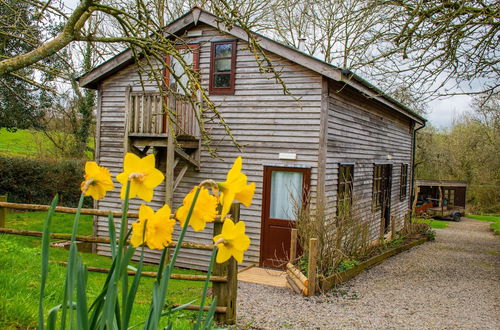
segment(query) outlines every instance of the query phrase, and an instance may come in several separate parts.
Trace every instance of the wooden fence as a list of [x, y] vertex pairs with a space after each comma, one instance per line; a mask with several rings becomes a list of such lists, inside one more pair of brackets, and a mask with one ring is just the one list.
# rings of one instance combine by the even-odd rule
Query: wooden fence
[[[210, 279], [212, 283], [213, 298], [217, 299], [216, 316], [216, 321], [227, 324], [236, 324], [236, 318], [237, 276], [237, 264], [233, 257], [223, 264], [215, 264]], [[42, 205], [11, 203], [6, 202], [6, 196], [0, 196], [0, 234], [7, 234], [27, 236], [41, 237], [43, 232], [5, 228], [6, 209], [46, 211], [50, 207], [46, 205]], [[114, 217], [121, 217], [121, 212], [104, 211], [93, 209], [82, 209], [81, 214], [100, 216], [106, 216], [111, 213]], [[206, 275], [172, 274], [171, 278], [176, 280], [199, 281], [205, 281]], [[110, 243], [109, 238], [90, 236], [77, 236], [76, 240], [80, 242], [91, 243]], [[181, 247], [187, 249], [212, 250], [214, 245], [189, 242], [183, 242]], [[239, 221], [240, 205], [236, 203], [232, 205], [230, 212], [235, 222]], [[63, 233], [53, 233], [49, 236], [54, 239], [62, 239], [67, 240], [71, 239], [71, 234]], [[222, 223], [219, 217], [214, 223], [214, 227], [213, 232], [214, 236], [220, 234], [222, 229]], [[55, 212], [75, 214], [76, 208], [61, 207], [57, 206]], [[190, 305], [185, 309], [192, 310], [198, 310], [201, 308], [208, 311], [209, 306]], [[92, 267], [86, 267], [89, 271], [105, 273], [107, 269]], [[128, 218], [138, 218], [138, 213], [128, 212]], [[155, 272], [144, 272], [143, 276], [156, 276]], [[177, 243], [173, 242], [168, 246], [175, 247]], [[131, 271], [127, 273], [132, 276], [136, 273]], [[56, 262], [56, 263], [64, 266], [66, 263]]]

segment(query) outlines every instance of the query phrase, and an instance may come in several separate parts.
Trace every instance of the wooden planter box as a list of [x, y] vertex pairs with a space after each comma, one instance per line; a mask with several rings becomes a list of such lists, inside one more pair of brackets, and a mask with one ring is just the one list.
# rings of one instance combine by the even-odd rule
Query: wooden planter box
[[417, 240], [384, 252], [381, 254], [371, 258], [357, 265], [352, 268], [342, 272], [334, 274], [328, 277], [319, 280], [319, 287], [322, 291], [326, 291], [337, 285], [344, 283], [356, 276], [366, 269], [371, 267], [390, 257], [400, 253], [411, 248], [421, 244], [427, 241], [427, 238], [423, 238]]

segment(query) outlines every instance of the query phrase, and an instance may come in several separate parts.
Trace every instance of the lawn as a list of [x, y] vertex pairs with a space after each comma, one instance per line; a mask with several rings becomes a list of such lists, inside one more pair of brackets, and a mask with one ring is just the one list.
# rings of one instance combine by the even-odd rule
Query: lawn
[[[14, 132], [10, 132], [5, 129], [0, 129], [0, 155], [10, 157], [26, 157], [30, 158], [42, 155], [49, 155], [53, 156], [61, 153], [56, 151], [53, 145], [45, 135], [41, 131], [27, 130], [20, 129]], [[88, 144], [88, 145], [93, 148], [93, 139], [92, 137]], [[87, 153], [87, 158], [92, 157], [91, 153]], [[65, 133], [57, 133], [61, 135]]]
[[466, 215], [467, 218], [475, 219], [480, 221], [491, 222], [490, 226], [495, 233], [496, 234], [500, 234], [500, 216], [498, 215]]
[[[40, 238], [0, 234], [0, 310], [0, 329], [29, 329], [36, 328], [40, 281]], [[193, 304], [199, 304], [199, 300], [202, 290], [203, 282], [170, 280], [168, 300], [172, 303], [184, 303], [196, 300]], [[50, 263], [49, 278], [46, 288], [45, 306], [46, 312], [51, 308], [59, 304], [62, 299], [62, 286], [67, 268]], [[155, 280], [151, 278], [142, 278], [131, 318], [131, 324], [140, 323], [148, 313], [151, 299], [151, 289]], [[31, 212], [29, 213], [8, 213], [6, 224], [7, 228], [25, 229], [41, 231], [45, 212]], [[97, 296], [107, 274], [89, 272], [87, 287], [87, 292], [90, 302]], [[52, 232], [70, 233], [74, 215], [66, 214], [54, 214]], [[188, 329], [192, 327], [192, 323], [196, 316], [195, 312], [183, 311], [174, 315], [174, 329]], [[87, 266], [110, 268], [110, 258], [87, 253], [80, 253], [84, 262]], [[78, 234], [89, 235], [92, 231], [92, 216], [81, 216]], [[68, 251], [63, 249], [50, 248], [49, 260], [62, 261], [67, 261]], [[177, 269], [175, 273], [201, 274], [194, 271]], [[146, 266], [144, 271], [156, 271], [156, 266]]]
[[448, 227], [449, 221], [438, 220], [434, 219], [420, 218], [415, 218], [417, 219], [413, 219], [413, 221], [421, 223], [425, 223], [429, 224], [431, 228], [440, 229]]
[[39, 150], [37, 141], [41, 141], [43, 149], [44, 148], [48, 147], [50, 142], [43, 136], [43, 133], [29, 130], [18, 130], [15, 132], [10, 132], [5, 129], [0, 129], [0, 155], [6, 156], [29, 157], [35, 157]]

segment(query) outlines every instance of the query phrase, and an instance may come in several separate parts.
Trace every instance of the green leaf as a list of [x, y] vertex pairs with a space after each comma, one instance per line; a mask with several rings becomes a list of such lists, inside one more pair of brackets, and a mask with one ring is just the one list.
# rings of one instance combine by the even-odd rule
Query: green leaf
[[143, 265], [144, 251], [144, 247], [142, 247], [141, 252], [140, 263], [139, 261], [138, 269], [135, 269], [136, 273], [128, 294], [126, 302], [123, 304], [124, 308], [122, 326], [123, 329], [127, 329], [130, 319], [136, 295], [140, 280], [142, 272]]
[[218, 247], [214, 246], [211, 257], [208, 269], [206, 278], [204, 284], [200, 306], [198, 313], [197, 320], [194, 329], [199, 329], [200, 326], [203, 313], [203, 308], [205, 303], [206, 295], [208, 287], [213, 266], [215, 261], [215, 257], [217, 253], [217, 248]]
[[86, 292], [87, 276], [87, 268], [82, 262], [81, 258], [78, 255], [77, 266], [77, 279], [76, 283], [77, 293], [77, 302], [76, 306], [77, 314], [77, 328], [80, 329], [85, 330], [89, 329], [88, 323], [87, 302]]
[[203, 329], [211, 329], [214, 318], [216, 306], [217, 306], [216, 297], [214, 297], [214, 300], [213, 300], [209, 310], [208, 310], [205, 321], [203, 325]]
[[74, 289], [74, 284], [76, 277], [75, 265], [77, 252], [77, 248], [75, 240], [77, 232], [79, 219], [80, 215], [80, 211], [82, 207], [85, 195], [82, 193], [80, 197], [79, 203], [76, 211], [74, 220], [72, 233], [70, 250], [69, 255], [63, 295], [63, 305], [61, 321], [61, 329], [65, 330], [66, 324], [67, 310], [69, 305], [69, 320], [70, 328], [73, 328], [73, 308], [71, 308], [72, 303], [73, 299]]
[[110, 244], [112, 257], [113, 259], [116, 255], [116, 231], [114, 222], [114, 218], [111, 212], [110, 212], [108, 216], [108, 236], [110, 240]]
[[48, 275], [48, 271], [49, 265], [48, 266], [49, 256], [50, 230], [51, 224], [51, 220], [58, 202], [58, 195], [56, 195], [53, 200], [51, 204], [44, 222], [42, 238], [42, 244], [41, 248], [42, 250], [41, 257], [42, 255], [41, 266], [41, 284], [40, 289], [39, 312], [39, 316], [38, 325], [39, 329], [44, 330], [44, 314], [43, 301], [45, 288]]
[[48, 314], [47, 325], [47, 329], [50, 330], [55, 330], [56, 328], [57, 313], [62, 306], [63, 305], [58, 305], [49, 310]]

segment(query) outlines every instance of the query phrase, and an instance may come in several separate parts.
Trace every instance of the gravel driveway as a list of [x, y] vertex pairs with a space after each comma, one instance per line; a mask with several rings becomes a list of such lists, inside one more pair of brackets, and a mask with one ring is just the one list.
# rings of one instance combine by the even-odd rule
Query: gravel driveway
[[437, 236], [435, 242], [426, 243], [389, 259], [367, 271], [340, 287], [334, 292], [310, 298], [306, 298], [293, 294], [287, 289], [240, 282], [238, 294], [238, 328], [319, 328], [323, 329], [344, 328], [480, 329], [500, 329], [500, 237], [492, 234], [488, 223], [464, 218], [461, 223], [450, 222], [448, 228], [436, 230]]

